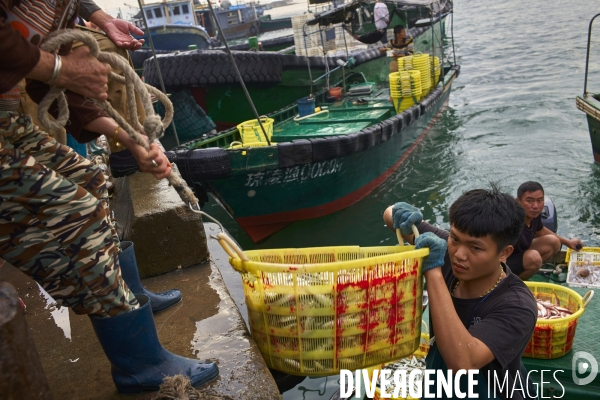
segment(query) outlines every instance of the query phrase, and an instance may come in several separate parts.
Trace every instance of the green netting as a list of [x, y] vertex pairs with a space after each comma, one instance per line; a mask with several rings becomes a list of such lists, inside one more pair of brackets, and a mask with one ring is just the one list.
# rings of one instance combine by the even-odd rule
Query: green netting
[[[202, 135], [211, 131], [216, 128], [215, 123], [206, 114], [202, 108], [196, 103], [189, 90], [183, 90], [170, 96], [174, 109], [174, 116], [173, 120], [175, 124], [180, 143], [184, 143], [201, 137]], [[161, 103], [154, 103], [154, 110], [164, 118], [165, 110]], [[167, 129], [165, 133], [165, 137], [174, 137], [172, 123]]]

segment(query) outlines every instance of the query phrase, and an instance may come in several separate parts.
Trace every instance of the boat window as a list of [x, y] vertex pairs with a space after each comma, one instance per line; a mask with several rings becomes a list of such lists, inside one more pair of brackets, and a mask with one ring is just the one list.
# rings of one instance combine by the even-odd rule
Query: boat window
[[151, 11], [152, 10], [146, 10], [146, 18], [149, 19], [153, 19], [153, 15]]
[[180, 15], [180, 9], [178, 5], [177, 6], [173, 6], [173, 14], [176, 15]]
[[162, 17], [162, 13], [160, 8], [154, 8], [154, 11], [156, 18], [160, 18]]
[[189, 9], [187, 4], [183, 4], [182, 7], [182, 12], [183, 14], [187, 14], [189, 13]]

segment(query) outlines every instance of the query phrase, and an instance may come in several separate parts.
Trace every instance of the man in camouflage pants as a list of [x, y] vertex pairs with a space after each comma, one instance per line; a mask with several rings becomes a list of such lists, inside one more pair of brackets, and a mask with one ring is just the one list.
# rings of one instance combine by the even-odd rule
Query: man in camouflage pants
[[[77, 15], [78, 1], [50, 0], [0, 0], [0, 53], [6, 56], [0, 66], [0, 256], [35, 279], [59, 304], [71, 307], [77, 314], [88, 314], [97, 337], [112, 366], [113, 380], [120, 394], [157, 390], [165, 377], [181, 374], [186, 375], [195, 387], [218, 377], [218, 367], [213, 363], [206, 363], [172, 354], [162, 347], [156, 331], [148, 292], [134, 296], [122, 278], [117, 251], [118, 238], [112, 228], [109, 218], [107, 204], [102, 198], [106, 191], [104, 176], [99, 168], [67, 147], [58, 143], [33, 124], [29, 116], [16, 112], [19, 100], [18, 82], [25, 78], [64, 88], [80, 98], [78, 103], [68, 102], [81, 110], [90, 99], [107, 100], [109, 67], [90, 56], [87, 48], [61, 49], [60, 56], [40, 50], [37, 46], [49, 32], [61, 27], [59, 22], [66, 20], [71, 27]], [[171, 168], [163, 153], [156, 148], [141, 152], [135, 147], [139, 165], [154, 165], [154, 169], [147, 170], [159, 178], [168, 174]], [[92, 124], [100, 121], [106, 129], [107, 119], [88, 107], [88, 115], [94, 117]], [[72, 112], [69, 127], [74, 128], [76, 119], [84, 114]], [[128, 33], [128, 23], [114, 24]], [[123, 129], [111, 125], [116, 137]]]
[[117, 263], [116, 236], [109, 221], [106, 201], [99, 201], [106, 191], [105, 179], [100, 169], [68, 147], [60, 144], [32, 124], [31, 117], [14, 112], [0, 111], [0, 217], [0, 253], [4, 259], [34, 278], [59, 304], [70, 307], [78, 314], [90, 314], [102, 317], [111, 316], [137, 308], [137, 300], [123, 282]]

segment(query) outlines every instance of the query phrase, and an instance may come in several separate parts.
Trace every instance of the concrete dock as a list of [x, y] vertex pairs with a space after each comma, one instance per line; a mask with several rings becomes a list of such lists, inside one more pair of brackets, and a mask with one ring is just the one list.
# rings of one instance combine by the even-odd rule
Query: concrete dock
[[[228, 257], [215, 241], [205, 239], [205, 224], [198, 218], [191, 218], [182, 202], [177, 202], [173, 188], [153, 180], [158, 186], [151, 191], [154, 197], [148, 197], [148, 189], [136, 195], [136, 186], [142, 184], [147, 188], [152, 181], [144, 174], [136, 174], [134, 178], [117, 186], [127, 189], [121, 191], [133, 200], [128, 205], [125, 200], [118, 201], [126, 209], [125, 228], [134, 238], [141, 276], [150, 276], [141, 281], [151, 291], [162, 291], [172, 288], [180, 288], [184, 300], [168, 310], [154, 316], [161, 344], [168, 350], [178, 355], [217, 362], [221, 374], [216, 380], [200, 388], [207, 399], [281, 400], [278, 388], [246, 326], [239, 309], [244, 310], [240, 276], [228, 264]], [[118, 394], [112, 380], [109, 362], [99, 344], [88, 317], [76, 315], [68, 308], [58, 308], [54, 300], [41, 289], [35, 281], [8, 263], [0, 267], [0, 281], [6, 281], [14, 286], [27, 307], [25, 316], [54, 399], [152, 399], [156, 393], [123, 396]], [[157, 206], [151, 199], [160, 197], [162, 206], [156, 212], [148, 212], [148, 206]], [[235, 293], [235, 302], [229, 292], [220, 270], [224, 273]], [[217, 225], [206, 225], [207, 233], [214, 231]], [[168, 229], [171, 234], [160, 236], [160, 229]], [[156, 222], [168, 219], [168, 226]], [[191, 237], [195, 242], [184, 242]], [[158, 264], [156, 260], [168, 260]]]
[[[166, 349], [179, 355], [218, 362], [220, 377], [202, 389], [218, 398], [269, 400], [280, 399], [277, 387], [248, 331], [237, 307], [227, 291], [217, 265], [212, 259], [205, 263], [182, 269], [157, 277], [142, 279], [143, 283], [149, 290], [160, 291], [176, 287], [183, 292], [183, 301], [170, 309], [155, 315], [155, 321], [161, 342]], [[42, 363], [54, 399], [151, 399], [155, 394], [122, 396], [117, 393], [110, 374], [110, 364], [99, 345], [87, 316], [77, 316], [67, 308], [57, 308], [53, 301], [33, 280], [10, 265], [4, 265], [0, 270], [0, 281], [7, 281], [14, 285], [27, 307], [25, 315]], [[219, 245], [211, 247], [211, 253], [219, 253]], [[216, 259], [227, 260], [223, 254], [216, 254]]]

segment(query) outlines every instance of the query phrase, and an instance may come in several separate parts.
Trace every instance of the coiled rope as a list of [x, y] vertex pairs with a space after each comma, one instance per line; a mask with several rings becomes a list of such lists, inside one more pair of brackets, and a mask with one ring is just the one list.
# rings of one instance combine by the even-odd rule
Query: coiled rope
[[[102, 101], [92, 100], [96, 105], [107, 112], [131, 138], [147, 150], [150, 150], [149, 144], [154, 142], [163, 136], [165, 129], [170, 123], [173, 117], [173, 105], [165, 94], [153, 87], [144, 83], [130, 66], [127, 60], [118, 54], [100, 51], [97, 42], [91, 34], [74, 29], [69, 29], [54, 32], [47, 37], [41, 48], [46, 51], [53, 53], [61, 46], [76, 41], [80, 41], [89, 48], [91, 55], [100, 61], [109, 64], [112, 69], [120, 69], [125, 76], [120, 76], [111, 71], [108, 78], [126, 86], [127, 104], [129, 119], [133, 123], [133, 127], [114, 109], [108, 101]], [[38, 117], [42, 124], [51, 129], [59, 129], [66, 125], [69, 115], [67, 100], [63, 88], [53, 86], [39, 105]], [[186, 205], [198, 205], [198, 200], [181, 175], [176, 164], [172, 163], [172, 173], [167, 177], [168, 183], [172, 185]], [[166, 112], [163, 121], [154, 111], [150, 94], [155, 95], [165, 108]], [[140, 121], [137, 112], [136, 93], [140, 96], [146, 115], [145, 121]], [[54, 101], [57, 101], [59, 113], [55, 120], [48, 112], [49, 108]], [[149, 137], [149, 143], [145, 141], [139, 132], [143, 132]]]

